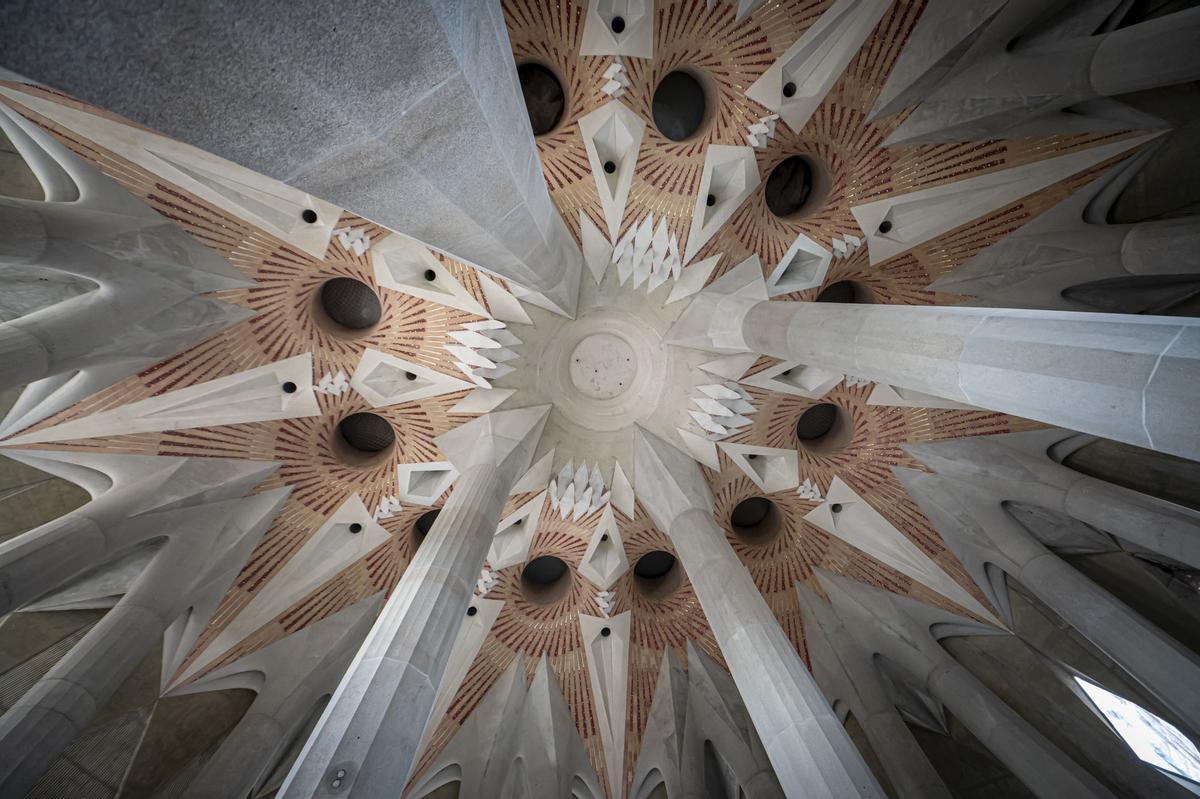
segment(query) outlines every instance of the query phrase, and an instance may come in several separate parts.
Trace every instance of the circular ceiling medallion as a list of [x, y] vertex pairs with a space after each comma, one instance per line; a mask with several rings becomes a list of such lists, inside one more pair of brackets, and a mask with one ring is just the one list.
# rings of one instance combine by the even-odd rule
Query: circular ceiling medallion
[[652, 105], [652, 115], [657, 129], [667, 138], [676, 141], [686, 140], [697, 132], [706, 114], [706, 102], [704, 89], [696, 77], [684, 70], [676, 70], [666, 75], [655, 90]]
[[344, 442], [351, 448], [359, 452], [369, 454], [378, 453], [388, 449], [395, 443], [395, 431], [391, 424], [381, 416], [368, 412], [359, 412], [346, 417], [339, 422], [338, 430]]
[[609, 333], [595, 333], [582, 339], [572, 353], [568, 369], [572, 385], [584, 395], [597, 399], [610, 399], [624, 393], [632, 385], [637, 372], [637, 362], [631, 345], [620, 337]]

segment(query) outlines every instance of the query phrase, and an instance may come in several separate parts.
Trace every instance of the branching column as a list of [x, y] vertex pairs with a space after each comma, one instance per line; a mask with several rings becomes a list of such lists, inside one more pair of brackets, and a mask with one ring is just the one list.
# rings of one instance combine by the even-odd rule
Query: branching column
[[330, 702], [279, 793], [282, 799], [353, 795], [367, 797], [394, 796], [406, 784], [452, 648], [510, 490], [529, 465], [549, 409], [545, 407], [491, 413], [443, 435], [437, 443], [460, 472], [452, 492]]
[[760, 300], [707, 292], [698, 295], [667, 336], [671, 343], [719, 352], [754, 352], [856, 376], [1190, 458], [1200, 459], [1200, 426], [1193, 424], [1192, 413], [1200, 383], [1200, 319], [1050, 311], [925, 306], [849, 305]]
[[697, 466], [689, 457], [655, 436], [639, 429], [635, 450], [636, 494], [659, 528], [670, 536], [783, 789], [788, 796], [863, 797], [883, 798], [884, 794], [755, 585], [712, 516], [712, 497]]

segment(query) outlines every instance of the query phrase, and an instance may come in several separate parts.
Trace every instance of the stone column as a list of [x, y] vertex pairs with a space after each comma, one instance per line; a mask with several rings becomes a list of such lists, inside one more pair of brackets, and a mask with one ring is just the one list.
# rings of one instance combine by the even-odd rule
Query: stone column
[[512, 486], [528, 468], [549, 411], [549, 406], [490, 413], [439, 437], [438, 445], [460, 472], [449, 499], [395, 589], [280, 790], [281, 799], [353, 795], [369, 797], [394, 795], [406, 784], [454, 642]]
[[1200, 377], [1200, 319], [1034, 310], [920, 306], [850, 305], [761, 300], [709, 291], [698, 295], [667, 335], [670, 343], [718, 352], [754, 352], [864, 378], [1190, 458], [1200, 460], [1200, 428], [1192, 418]]
[[[0, 17], [0, 48], [7, 67], [176, 138], [301, 189], [542, 294], [569, 315], [574, 311], [582, 264], [581, 251], [550, 198], [517, 77], [516, 66], [499, 0], [410, 0], [401, 11], [372, 0], [301, 6], [281, 0], [262, 0], [251, 14], [225, 3], [163, 6], [154, 0], [121, 0], [95, 7], [84, 25], [77, 9], [53, 4], [23, 4]], [[163, 42], [170, 42], [170, 58], [163, 57]]]
[[777, 776], [787, 796], [828, 797], [884, 797], [883, 792], [784, 633], [743, 564], [738, 559], [712, 515], [712, 496], [697, 465], [687, 456], [659, 438], [639, 428], [635, 448], [636, 495], [658, 527], [671, 538]]
[[872, 656], [861, 649], [828, 604], [802, 585], [796, 587], [802, 610], [806, 642], [813, 673], [827, 695], [848, 703], [900, 799], [952, 799], [952, 795], [900, 715], [882, 680]]
[[922, 603], [818, 570], [817, 577], [844, 625], [843, 629], [869, 656], [882, 656], [918, 689], [942, 704], [1037, 796], [1046, 799], [1116, 799], [1110, 791], [990, 691], [938, 644], [931, 631], [936, 627], [941, 635], [1000, 634], [997, 630]]
[[166, 527], [173, 532], [124, 595], [82, 639], [0, 718], [0, 796], [24, 796], [61, 752], [87, 725], [147, 654], [156, 647], [168, 626], [220, 575], [227, 575], [230, 582], [290, 492], [278, 490], [242, 499], [189, 508], [189, 519], [176, 519], [180, 528]]
[[[1188, 724], [1193, 732], [1200, 731], [1200, 695], [1194, 687], [1200, 684], [1200, 659], [1047, 549], [1007, 513], [1001, 502], [977, 486], [935, 474], [897, 469], [897, 477], [972, 575], [986, 573], [985, 563], [1011, 575]], [[997, 590], [993, 584], [984, 588], [989, 591]]]
[[384, 598], [381, 592], [210, 673], [167, 696], [240, 687], [258, 691], [254, 702], [182, 794], [182, 799], [225, 799], [248, 796], [260, 788], [293, 739], [320, 705], [321, 698], [332, 692], [372, 624]]

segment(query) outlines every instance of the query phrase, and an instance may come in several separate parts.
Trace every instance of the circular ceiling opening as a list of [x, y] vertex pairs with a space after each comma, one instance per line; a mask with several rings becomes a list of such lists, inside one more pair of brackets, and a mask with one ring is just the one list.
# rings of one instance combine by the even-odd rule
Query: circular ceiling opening
[[785, 159], [773, 168], [766, 182], [765, 198], [769, 211], [777, 217], [790, 217], [803, 209], [813, 193], [814, 181], [813, 171], [808, 160], [798, 155], [794, 155]]
[[390, 423], [381, 416], [368, 412], [359, 412], [346, 417], [338, 423], [338, 432], [344, 443], [357, 452], [373, 455], [387, 450], [395, 444], [395, 432]]
[[776, 538], [782, 528], [780, 511], [772, 501], [764, 497], [750, 497], [738, 503], [730, 515], [730, 524], [735, 535], [742, 542], [753, 545], [765, 544]]
[[320, 288], [318, 303], [326, 318], [339, 328], [349, 331], [362, 331], [373, 327], [380, 321], [382, 310], [378, 297], [371, 287], [361, 281], [346, 277], [329, 279]]
[[536, 604], [547, 605], [558, 601], [566, 594], [570, 587], [571, 580], [567, 564], [558, 557], [547, 555], [536, 558], [526, 564], [521, 573], [521, 582], [523, 593], [526, 599]]
[[535, 136], [540, 136], [548, 133], [555, 129], [561, 120], [565, 109], [565, 95], [560, 81], [550, 69], [540, 64], [528, 63], [518, 66], [517, 71], [530, 122]]
[[853, 428], [849, 416], [842, 407], [833, 403], [820, 403], [809, 408], [802, 413], [796, 425], [796, 436], [803, 448], [816, 453], [825, 454], [841, 449], [847, 444], [852, 436]]
[[856, 303], [865, 304], [871, 302], [871, 293], [867, 287], [853, 281], [845, 280], [833, 283], [821, 290], [816, 298], [815, 302], [842, 303]]
[[699, 80], [686, 70], [675, 70], [664, 77], [655, 90], [652, 103], [652, 115], [656, 126], [660, 133], [674, 141], [686, 140], [697, 132], [705, 118], [707, 105], [704, 90]]
[[416, 519], [413, 524], [411, 530], [412, 550], [414, 553], [428, 535], [440, 512], [440, 508], [436, 508], [426, 512]]
[[644, 596], [657, 599], [670, 595], [678, 588], [682, 578], [682, 570], [673, 554], [658, 549], [640, 557], [633, 568], [635, 585]]

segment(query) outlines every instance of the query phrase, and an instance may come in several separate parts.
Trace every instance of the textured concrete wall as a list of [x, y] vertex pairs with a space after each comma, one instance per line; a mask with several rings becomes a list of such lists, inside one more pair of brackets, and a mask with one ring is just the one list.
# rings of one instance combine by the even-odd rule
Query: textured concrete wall
[[412, 0], [402, 3], [356, 0], [171, 3], [137, 0], [106, 1], [20, 0], [0, 6], [0, 50], [3, 66], [292, 185], [512, 279], [572, 309], [581, 261], [579, 250], [548, 195], [519, 86], [504, 20], [498, 0]]

